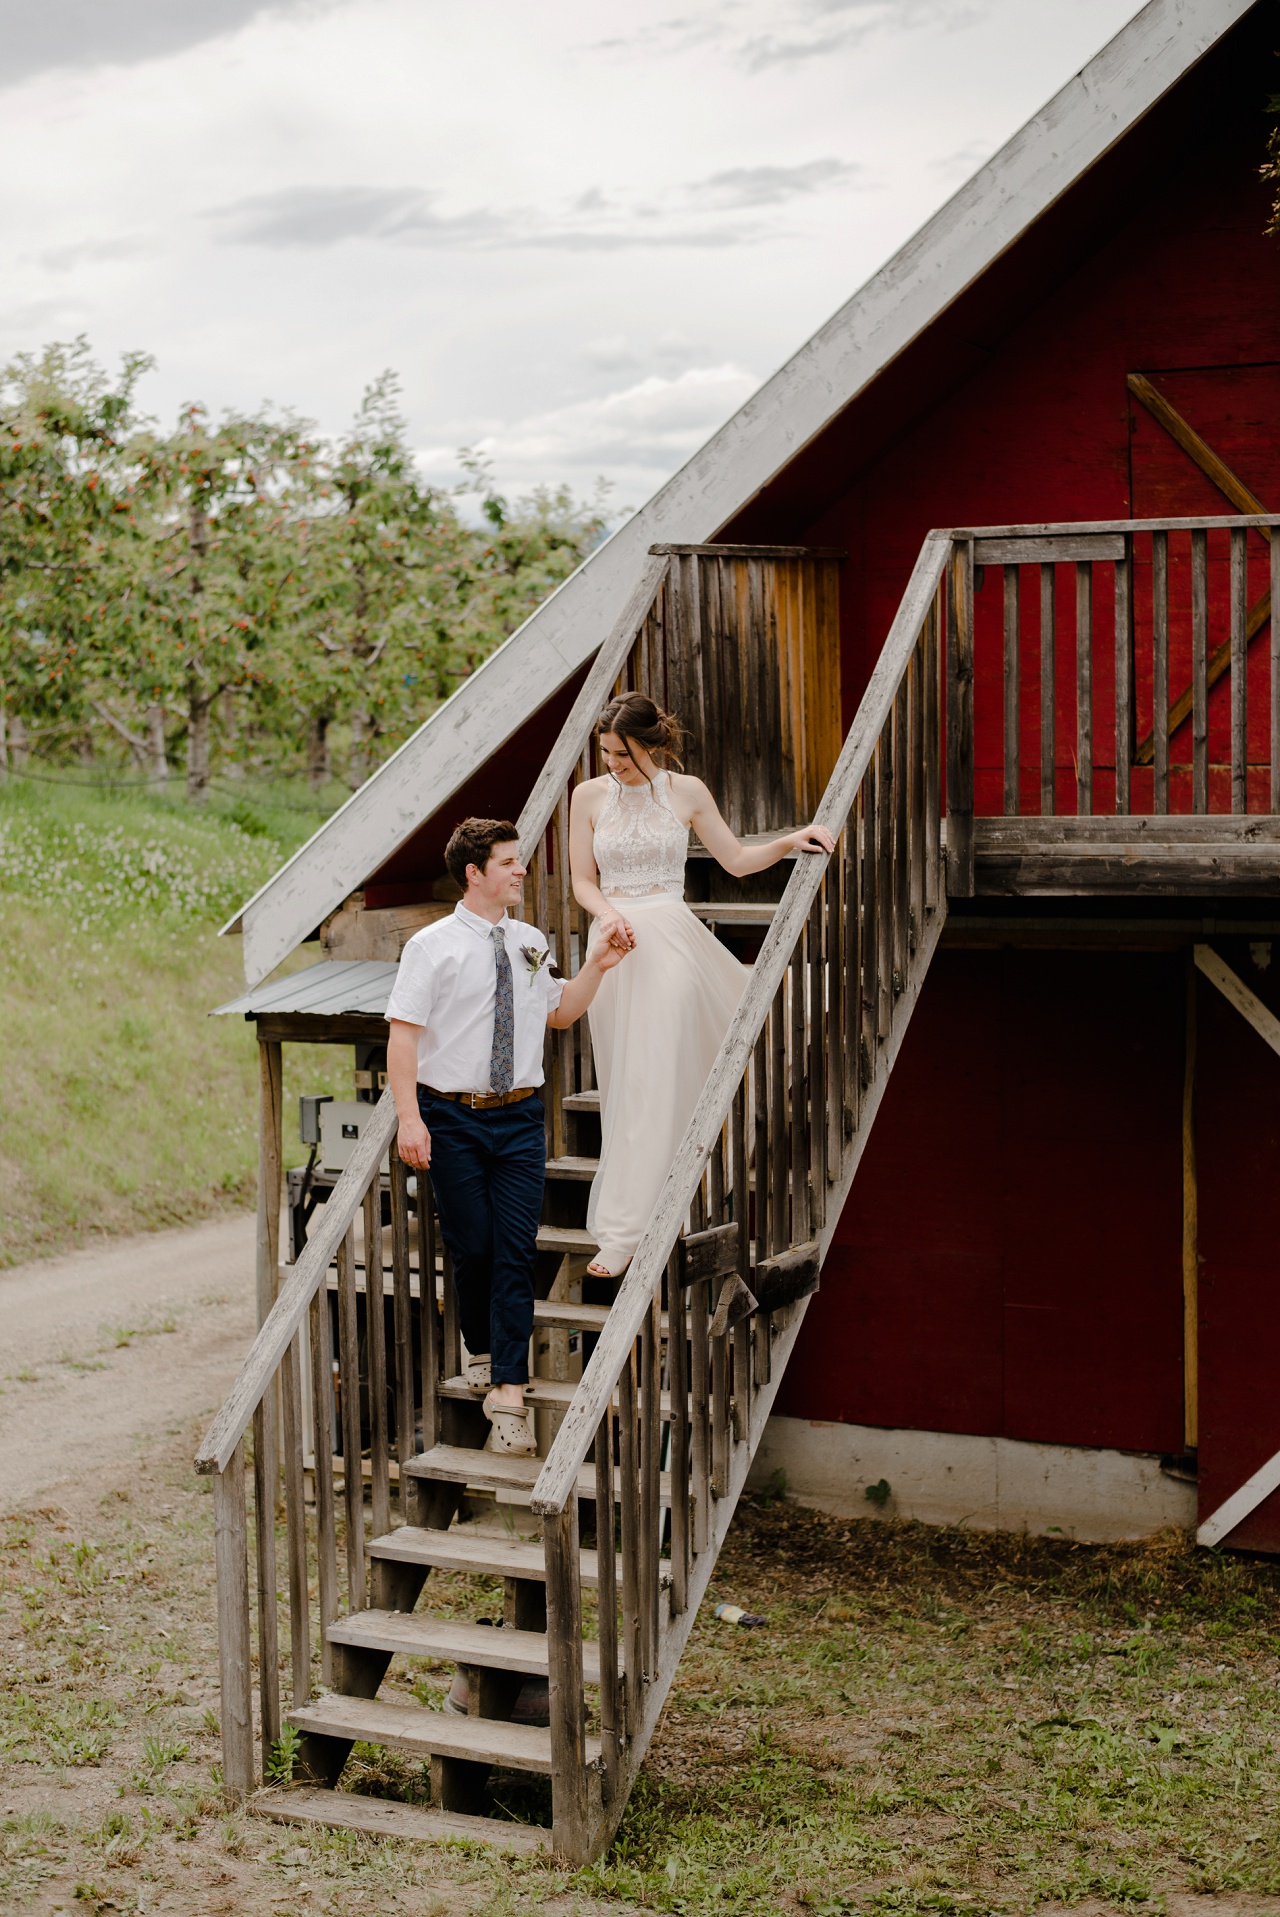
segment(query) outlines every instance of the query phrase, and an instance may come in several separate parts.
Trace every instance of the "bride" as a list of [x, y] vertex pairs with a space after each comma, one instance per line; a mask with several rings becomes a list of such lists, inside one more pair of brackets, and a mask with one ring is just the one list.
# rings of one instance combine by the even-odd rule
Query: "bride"
[[629, 693], [611, 700], [597, 722], [605, 775], [579, 784], [571, 797], [570, 864], [574, 896], [595, 919], [589, 943], [604, 937], [633, 956], [606, 974], [588, 1014], [601, 1096], [602, 1154], [588, 1204], [587, 1225], [599, 1247], [588, 1271], [599, 1276], [620, 1276], [636, 1249], [750, 974], [683, 902], [684, 872], [690, 827], [726, 871], [739, 878], [771, 867], [789, 851], [833, 851], [834, 841], [824, 827], [809, 826], [761, 845], [745, 846], [732, 834], [703, 780], [664, 768], [655, 755], [674, 760], [682, 728], [643, 694]]

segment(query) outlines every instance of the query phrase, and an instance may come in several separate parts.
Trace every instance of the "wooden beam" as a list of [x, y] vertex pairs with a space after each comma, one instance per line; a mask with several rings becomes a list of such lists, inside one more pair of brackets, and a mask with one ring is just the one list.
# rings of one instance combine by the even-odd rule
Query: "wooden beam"
[[[1129, 374], [1126, 382], [1129, 390], [1241, 514], [1265, 517], [1267, 510], [1248, 487], [1241, 481], [1168, 400], [1144, 375]], [[1270, 528], [1262, 527], [1263, 536], [1270, 539]]]
[[256, 1254], [256, 1318], [260, 1329], [274, 1304], [278, 1285], [282, 1163], [282, 1053], [280, 1040], [264, 1038], [259, 1033], [259, 1128]]
[[1208, 1546], [1217, 1545], [1280, 1485], [1280, 1451], [1269, 1459], [1198, 1527], [1197, 1542]]
[[737, 1222], [688, 1235], [679, 1241], [679, 1283], [686, 1288], [699, 1281], [723, 1276], [738, 1269], [740, 1232]]
[[1205, 944], [1197, 944], [1194, 948], [1194, 959], [1197, 967], [1246, 1020], [1273, 1051], [1280, 1055], [1280, 1020], [1252, 991], [1211, 947]]
[[800, 545], [762, 545], [723, 543], [682, 544], [659, 544], [648, 547], [651, 556], [701, 556], [719, 558], [781, 559], [846, 560], [848, 556], [847, 549], [835, 548], [809, 547]]
[[975, 565], [1015, 566], [1030, 563], [1043, 564], [1122, 560], [1125, 553], [1124, 534], [1118, 533], [1091, 533], [1075, 537], [1065, 534], [1043, 534], [1024, 537], [1006, 537], [980, 538], [975, 541], [974, 560]]

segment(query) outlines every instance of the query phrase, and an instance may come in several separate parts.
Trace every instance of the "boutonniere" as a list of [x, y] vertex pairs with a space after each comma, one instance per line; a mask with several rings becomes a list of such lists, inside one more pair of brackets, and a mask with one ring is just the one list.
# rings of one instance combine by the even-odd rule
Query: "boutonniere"
[[542, 967], [549, 959], [550, 955], [549, 947], [538, 948], [532, 945], [525, 945], [521, 947], [521, 952], [526, 964], [530, 978], [535, 978]]

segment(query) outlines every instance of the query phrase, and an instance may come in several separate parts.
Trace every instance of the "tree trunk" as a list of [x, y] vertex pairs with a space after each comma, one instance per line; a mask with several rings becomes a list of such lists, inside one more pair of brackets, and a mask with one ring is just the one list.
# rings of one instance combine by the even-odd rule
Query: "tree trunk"
[[236, 703], [236, 695], [232, 687], [225, 687], [221, 696], [221, 711], [224, 747], [224, 772], [227, 777], [241, 777], [244, 769], [234, 755], [240, 736], [239, 715]]
[[188, 686], [187, 796], [191, 803], [201, 804], [207, 801], [210, 769], [210, 721], [213, 697], [191, 681]]
[[164, 728], [164, 712], [161, 704], [153, 703], [146, 709], [146, 727], [148, 774], [151, 783], [158, 788], [167, 788], [169, 775]]
[[20, 774], [26, 770], [30, 755], [27, 728], [21, 715], [15, 713], [10, 720], [9, 730], [12, 769]]
[[7, 780], [9, 772], [9, 751], [7, 731], [7, 713], [1, 687], [0, 689], [0, 784]]
[[348, 782], [354, 792], [365, 782], [367, 775], [368, 748], [367, 733], [367, 715], [363, 708], [358, 707], [352, 710], [350, 725], [350, 741]]
[[308, 734], [308, 774], [311, 790], [318, 792], [327, 784], [331, 776], [328, 734], [330, 714], [322, 712], [313, 712], [310, 716]]

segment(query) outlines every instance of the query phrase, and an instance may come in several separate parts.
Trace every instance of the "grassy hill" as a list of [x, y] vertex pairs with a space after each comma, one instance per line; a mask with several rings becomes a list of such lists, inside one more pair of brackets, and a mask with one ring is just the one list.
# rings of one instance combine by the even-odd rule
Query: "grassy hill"
[[[243, 989], [240, 940], [216, 937], [217, 927], [320, 821], [325, 810], [253, 796], [214, 803], [203, 813], [146, 792], [11, 779], [0, 787], [0, 1046], [4, 1062], [0, 1105], [0, 1267], [54, 1253], [100, 1236], [184, 1223], [254, 1201], [256, 1160], [256, 1048], [252, 1027], [239, 1019], [208, 1019], [209, 1009]], [[350, 1089], [350, 1053], [319, 1047], [286, 1047], [286, 1120], [296, 1092]]]

